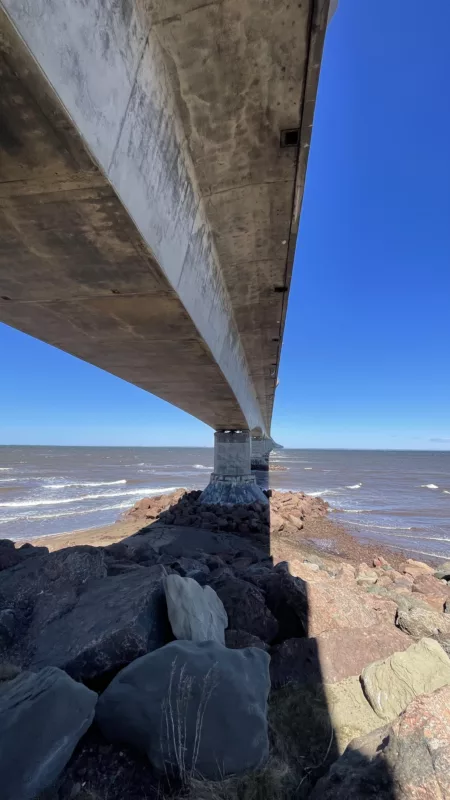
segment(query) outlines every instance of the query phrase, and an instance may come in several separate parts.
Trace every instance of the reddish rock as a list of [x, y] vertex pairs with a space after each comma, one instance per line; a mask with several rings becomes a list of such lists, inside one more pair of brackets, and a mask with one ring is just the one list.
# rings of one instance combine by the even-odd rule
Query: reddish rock
[[382, 556], [375, 556], [373, 560], [373, 566], [376, 567], [384, 567], [382, 566], [388, 567], [390, 566], [388, 561]]
[[424, 574], [428, 574], [433, 575], [435, 570], [430, 566], [423, 562], [412, 559], [406, 559], [408, 560], [400, 565], [400, 572], [410, 575], [414, 578], [419, 575]]
[[356, 573], [356, 580], [358, 584], [362, 584], [371, 585], [376, 584], [378, 579], [378, 575], [375, 570], [370, 568], [367, 564], [363, 562], [359, 566]]
[[336, 574], [336, 578], [340, 583], [350, 585], [354, 584], [356, 576], [356, 572], [355, 568], [350, 564], [345, 562], [341, 565]]
[[302, 520], [298, 517], [292, 514], [288, 514], [288, 521], [298, 530], [300, 530], [304, 528]]
[[285, 524], [285, 519], [279, 514], [271, 510], [270, 519], [270, 527], [271, 531], [276, 532], [280, 532], [284, 528]]
[[394, 625], [395, 623], [397, 612], [397, 603], [393, 600], [378, 596], [374, 594], [366, 594], [363, 598], [364, 605], [372, 610], [376, 613], [378, 624]]
[[392, 588], [393, 586], [392, 578], [390, 577], [388, 573], [377, 578], [377, 586]]
[[444, 687], [431, 694], [422, 695], [414, 699], [394, 722], [352, 741], [344, 753], [332, 766], [327, 775], [319, 780], [310, 796], [310, 800], [383, 800], [445, 800], [450, 799], [450, 687]]
[[298, 577], [306, 581], [310, 581], [314, 582], [319, 581], [329, 581], [330, 577], [326, 571], [321, 569], [315, 564], [309, 563], [299, 559], [291, 559], [289, 562], [289, 568], [290, 572], [293, 576]]
[[444, 605], [450, 594], [450, 587], [446, 584], [444, 584], [433, 576], [429, 574], [419, 574], [414, 580], [412, 587], [412, 592], [417, 593], [422, 597], [427, 604], [439, 611], [443, 611]]
[[374, 661], [381, 660], [397, 652], [405, 650], [411, 645], [411, 639], [393, 626], [376, 625], [369, 628], [357, 629], [343, 629], [325, 632], [314, 638], [300, 638], [287, 640], [272, 650], [271, 671], [272, 686], [278, 687], [291, 682], [302, 683], [334, 683], [349, 677], [359, 675], [363, 668]]
[[356, 591], [331, 581], [327, 582], [306, 583], [307, 601], [308, 637], [316, 636], [326, 631], [344, 628], [367, 628], [377, 623], [377, 614], [364, 601], [364, 596]]

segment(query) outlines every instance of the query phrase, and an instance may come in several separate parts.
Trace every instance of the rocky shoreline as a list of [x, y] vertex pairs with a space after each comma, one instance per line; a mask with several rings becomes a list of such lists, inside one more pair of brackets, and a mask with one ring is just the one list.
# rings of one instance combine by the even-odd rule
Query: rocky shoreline
[[34, 545], [0, 541], [0, 770], [5, 800], [143, 800], [174, 797], [194, 800], [285, 800], [289, 798], [378, 798], [407, 800], [450, 797], [447, 767], [450, 755], [450, 564], [431, 565], [361, 545], [327, 518], [327, 503], [300, 493], [271, 492], [269, 508], [259, 504], [229, 509], [199, 505], [197, 492], [183, 492], [143, 499], [127, 512], [115, 533], [84, 532], [92, 541], [64, 546], [63, 537], [52, 537], [53, 553], [40, 541]]

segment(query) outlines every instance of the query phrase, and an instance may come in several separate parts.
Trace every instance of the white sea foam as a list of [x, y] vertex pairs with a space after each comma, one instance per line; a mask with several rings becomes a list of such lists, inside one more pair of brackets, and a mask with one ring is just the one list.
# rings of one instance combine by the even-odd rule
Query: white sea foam
[[0, 478], [0, 483], [13, 482], [14, 482], [18, 479], [14, 478], [2, 478], [1, 480]]
[[113, 481], [107, 482], [76, 482], [70, 483], [52, 484], [46, 485], [42, 488], [47, 489], [62, 489], [72, 487], [93, 487], [124, 484], [128, 482], [124, 479], [122, 480]]
[[13, 468], [0, 467], [0, 471], [11, 471], [12, 469]]
[[0, 524], [22, 520], [33, 520], [54, 519], [62, 517], [74, 516], [90, 514], [95, 514], [101, 512], [129, 507], [129, 501], [124, 501], [124, 502], [111, 505], [91, 508], [82, 510], [76, 509], [72, 509], [68, 511], [59, 511], [58, 513], [40, 514], [28, 514], [28, 513], [12, 516], [0, 518]]
[[341, 491], [339, 490], [327, 489], [324, 490], [312, 492], [308, 492], [308, 495], [314, 497], [319, 497], [325, 495], [337, 495], [341, 493]]
[[51, 498], [33, 501], [0, 503], [0, 507], [7, 508], [29, 508], [37, 506], [54, 505], [74, 503], [90, 500], [105, 498], [138, 495], [145, 496], [151, 494], [162, 494], [171, 492], [182, 487], [159, 487], [157, 488], [143, 488], [118, 492], [112, 492], [100, 494], [93, 494], [76, 497], [55, 499]]
[[349, 509], [341, 508], [338, 510], [342, 513], [354, 514], [367, 513], [371, 513], [371, 510], [367, 509]]
[[348, 520], [347, 519], [346, 524], [350, 525], [351, 524], [361, 527], [372, 529], [373, 528], [384, 530], [414, 530], [414, 528], [410, 526], [409, 527], [397, 526], [386, 526], [382, 525], [361, 523]]
[[[415, 539], [420, 538], [421, 541], [431, 541], [446, 542], [450, 545], [450, 537], [444, 537], [424, 536], [421, 531], [421, 536], [414, 536], [402, 534], [399, 535], [399, 538], [410, 539]], [[410, 530], [414, 530], [413, 528]]]
[[448, 494], [450, 494], [450, 491], [446, 490], [443, 490], [443, 493]]
[[431, 484], [427, 484], [421, 485], [420, 489], [421, 488], [426, 488], [435, 490], [439, 488], [437, 485], [430, 483]]
[[346, 486], [347, 489], [351, 489], [353, 490], [361, 488], [362, 484], [363, 483], [358, 483], [358, 484]]
[[207, 466], [200, 464], [193, 464], [195, 465], [191, 465], [196, 469], [204, 469], [209, 470], [213, 468], [211, 466]]
[[304, 470], [311, 470], [314, 468], [310, 467], [304, 467]]

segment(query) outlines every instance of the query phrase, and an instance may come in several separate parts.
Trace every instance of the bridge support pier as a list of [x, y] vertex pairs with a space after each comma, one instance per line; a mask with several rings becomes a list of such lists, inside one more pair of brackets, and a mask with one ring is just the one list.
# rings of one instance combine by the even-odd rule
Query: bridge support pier
[[204, 504], [218, 504], [222, 505], [235, 504], [249, 504], [255, 502], [267, 504], [268, 500], [261, 488], [257, 485], [255, 477], [251, 473], [251, 441], [250, 432], [245, 430], [238, 431], [217, 431], [215, 435], [214, 458], [214, 471], [211, 475], [210, 482], [201, 495], [200, 502]]
[[273, 441], [271, 438], [263, 437], [251, 437], [251, 469], [253, 470], [268, 471], [269, 467], [269, 455], [273, 448]]

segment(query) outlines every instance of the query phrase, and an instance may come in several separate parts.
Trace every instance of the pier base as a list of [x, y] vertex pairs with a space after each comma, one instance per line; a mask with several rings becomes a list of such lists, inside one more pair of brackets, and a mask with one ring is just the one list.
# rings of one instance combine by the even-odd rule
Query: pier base
[[251, 470], [268, 471], [269, 469], [269, 455], [273, 448], [273, 441], [271, 438], [263, 437], [251, 437]]
[[214, 460], [214, 471], [211, 475], [210, 482], [201, 495], [200, 502], [204, 504], [234, 505], [239, 504], [249, 504], [256, 502], [267, 504], [268, 500], [261, 488], [257, 485], [255, 477], [251, 473], [250, 460], [251, 456], [250, 431], [217, 431], [215, 435]]

